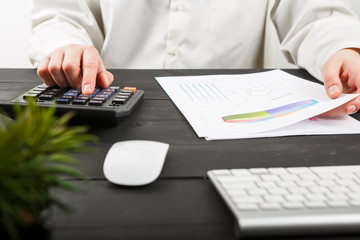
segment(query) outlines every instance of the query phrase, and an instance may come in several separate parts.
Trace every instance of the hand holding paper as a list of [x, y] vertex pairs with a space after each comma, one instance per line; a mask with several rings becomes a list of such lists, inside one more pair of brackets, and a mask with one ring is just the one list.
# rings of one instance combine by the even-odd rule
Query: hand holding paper
[[[344, 94], [335, 99], [330, 99], [326, 94], [322, 85], [304, 80], [279, 70], [260, 73], [237, 75], [220, 75], [177, 77], [157, 77], [156, 79], [190, 123], [198, 135], [207, 139], [230, 139], [256, 137], [265, 137], [296, 134], [311, 134], [311, 128], [307, 128], [305, 132], [288, 129], [289, 132], [275, 132], [279, 129], [291, 125], [296, 128], [295, 124], [333, 109], [349, 101], [357, 96]], [[323, 121], [308, 123], [314, 126], [313, 130], [319, 135], [318, 126]], [[356, 125], [353, 132], [360, 132], [360, 124], [355, 120]], [[326, 127], [327, 131], [322, 134], [335, 133]], [[334, 129], [338, 134], [340, 129]], [[345, 118], [337, 118], [338, 121]]]
[[[330, 98], [336, 98], [343, 92], [350, 94], [353, 93], [360, 93], [360, 71], [359, 67], [360, 63], [360, 55], [359, 49], [353, 49], [343, 49], [333, 54], [324, 65], [322, 69], [322, 73], [324, 81], [325, 88], [327, 93]], [[333, 115], [350, 114], [354, 113], [360, 109], [360, 96], [343, 105], [324, 114], [329, 116]]]

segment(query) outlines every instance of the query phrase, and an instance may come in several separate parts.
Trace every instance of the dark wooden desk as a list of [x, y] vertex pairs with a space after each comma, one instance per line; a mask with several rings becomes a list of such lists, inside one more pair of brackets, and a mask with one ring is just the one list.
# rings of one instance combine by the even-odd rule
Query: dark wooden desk
[[[78, 195], [71, 193], [57, 193], [77, 210], [74, 214], [66, 215], [56, 212], [53, 217], [54, 223], [52, 240], [88, 239], [235, 239], [232, 216], [205, 175], [208, 170], [220, 168], [279, 167], [321, 165], [336, 165], [359, 164], [360, 144], [360, 135], [301, 136], [222, 141], [207, 141], [198, 137], [184, 117], [155, 81], [154, 76], [250, 73], [258, 70], [112, 70], [115, 76], [115, 85], [132, 85], [145, 90], [145, 97], [132, 115], [126, 118], [117, 127], [91, 126], [90, 131], [101, 139], [96, 145], [98, 149], [97, 153], [76, 155], [80, 162], [80, 168], [92, 179], [88, 185], [76, 180], [72, 180], [87, 190], [86, 194]], [[144, 139], [170, 143], [170, 149], [160, 178], [155, 182], [147, 186], [133, 188], [116, 186], [106, 181], [102, 171], [103, 161], [110, 146], [119, 140]], [[0, 69], [0, 101], [12, 99], [40, 82], [34, 69]], [[312, 80], [314, 79], [304, 70], [287, 70], [289, 73]], [[313, 237], [297, 239], [359, 239], [359, 236], [321, 238]], [[356, 114], [356, 118], [360, 119], [360, 114]]]

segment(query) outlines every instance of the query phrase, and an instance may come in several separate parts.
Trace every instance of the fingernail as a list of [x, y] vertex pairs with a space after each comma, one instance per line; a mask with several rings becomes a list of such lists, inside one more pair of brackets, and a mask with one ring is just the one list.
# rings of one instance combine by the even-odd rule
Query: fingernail
[[110, 84], [110, 80], [108, 76], [106, 74], [105, 77], [107, 86], [111, 85]]
[[108, 87], [111, 83], [111, 80], [109, 76], [109, 75], [106, 74], [106, 79]]
[[339, 87], [337, 85], [333, 85], [329, 87], [328, 90], [329, 95], [332, 96], [336, 95], [339, 90]]
[[347, 109], [347, 114], [352, 114], [356, 112], [357, 110], [356, 106], [354, 105], [350, 105]]
[[90, 84], [85, 84], [82, 88], [83, 95], [84, 94], [91, 94], [91, 88]]

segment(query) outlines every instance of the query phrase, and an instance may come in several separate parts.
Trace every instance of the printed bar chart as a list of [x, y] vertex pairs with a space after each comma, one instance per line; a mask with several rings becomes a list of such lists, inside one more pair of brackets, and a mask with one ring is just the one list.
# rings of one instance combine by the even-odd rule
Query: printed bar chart
[[305, 108], [315, 104], [319, 102], [310, 98], [309, 100], [305, 100], [292, 103], [284, 105], [280, 107], [275, 108], [263, 111], [253, 112], [240, 114], [230, 115], [222, 117], [222, 118], [225, 122], [234, 123], [236, 122], [247, 123], [262, 121], [277, 117], [279, 117], [287, 115], [305, 109]]

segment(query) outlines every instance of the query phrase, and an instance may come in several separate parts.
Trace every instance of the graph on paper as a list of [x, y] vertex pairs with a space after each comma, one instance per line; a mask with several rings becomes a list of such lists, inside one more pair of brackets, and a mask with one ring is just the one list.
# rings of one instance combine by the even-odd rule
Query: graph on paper
[[268, 96], [275, 92], [278, 92], [280, 88], [281, 89], [282, 89], [282, 85], [278, 83], [274, 82], [270, 82], [268, 83], [254, 86], [250, 88], [246, 88], [242, 90], [243, 94], [244, 94], [250, 97], [255, 97]]
[[222, 117], [223, 121], [229, 123], [251, 123], [255, 122], [268, 120], [273, 118], [280, 117], [300, 111], [317, 103], [319, 102], [313, 99], [309, 100], [300, 101], [289, 104], [288, 104], [275, 108], [263, 111], [261, 111], [245, 113], [230, 115]]
[[212, 102], [220, 102], [229, 101], [233, 93], [223, 86], [219, 85], [214, 82], [210, 82], [188, 83], [184, 82], [186, 83], [181, 83], [177, 86], [181, 89], [191, 102], [195, 103]]

